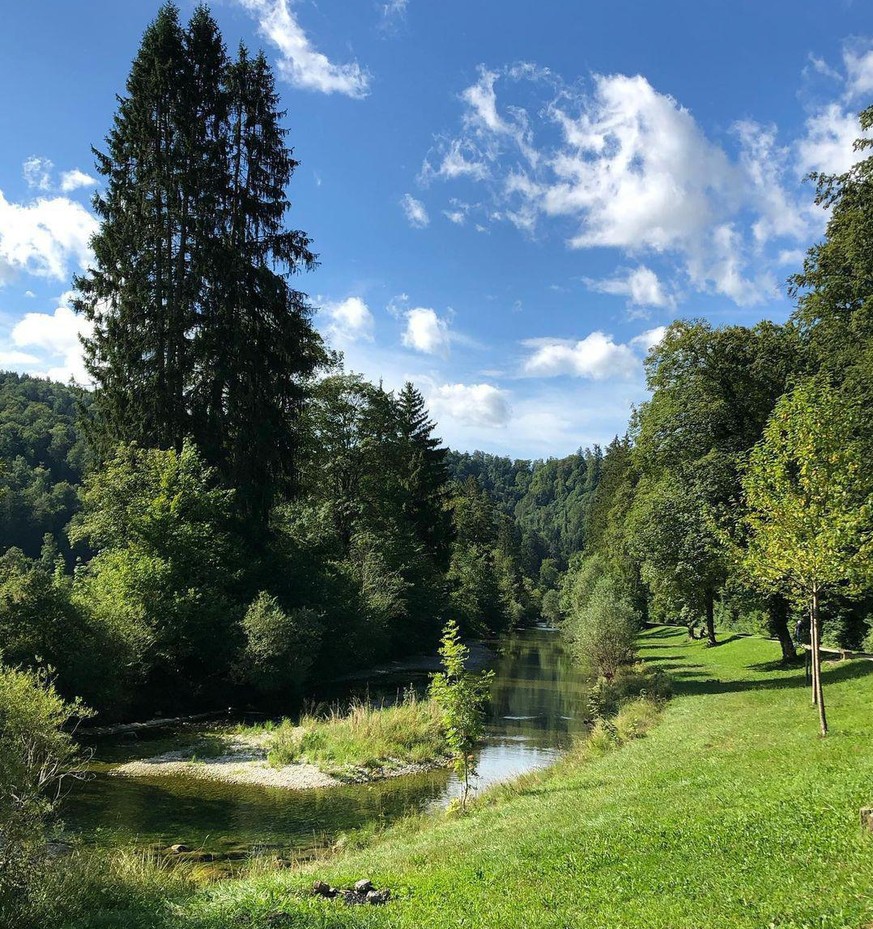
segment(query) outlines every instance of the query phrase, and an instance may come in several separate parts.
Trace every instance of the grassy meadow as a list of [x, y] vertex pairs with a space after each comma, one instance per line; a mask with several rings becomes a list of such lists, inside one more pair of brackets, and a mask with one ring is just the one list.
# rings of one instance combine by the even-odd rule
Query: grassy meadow
[[[599, 735], [596, 747], [581, 747], [549, 771], [496, 790], [467, 817], [413, 821], [393, 827], [368, 846], [287, 871], [272, 872], [192, 890], [168, 881], [164, 893], [154, 881], [145, 893], [119, 879], [66, 925], [82, 929], [142, 929], [251, 927], [444, 929], [448, 927], [666, 929], [734, 927], [786, 929], [859, 929], [873, 924], [873, 835], [861, 833], [858, 807], [873, 804], [873, 662], [826, 663], [824, 678], [833, 731], [821, 740], [801, 668], [784, 669], [777, 665], [778, 645], [761, 639], [730, 637], [713, 649], [688, 639], [683, 629], [655, 628], [641, 636], [641, 653], [671, 673], [676, 693], [656, 723], [641, 709], [614, 732]], [[307, 895], [314, 878], [345, 887], [363, 876], [392, 891], [393, 898], [385, 907], [352, 907]]]

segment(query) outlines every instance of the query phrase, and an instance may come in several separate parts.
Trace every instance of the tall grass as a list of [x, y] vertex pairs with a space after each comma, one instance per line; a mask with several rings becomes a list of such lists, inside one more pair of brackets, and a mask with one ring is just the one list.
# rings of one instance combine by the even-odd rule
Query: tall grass
[[419, 698], [413, 691], [408, 691], [396, 705], [376, 707], [357, 699], [345, 710], [335, 706], [322, 715], [304, 715], [297, 726], [286, 719], [274, 730], [268, 753], [269, 763], [278, 766], [299, 762], [313, 763], [329, 773], [342, 775], [352, 773], [356, 769], [371, 770], [442, 761], [448, 753], [439, 710], [432, 701]]

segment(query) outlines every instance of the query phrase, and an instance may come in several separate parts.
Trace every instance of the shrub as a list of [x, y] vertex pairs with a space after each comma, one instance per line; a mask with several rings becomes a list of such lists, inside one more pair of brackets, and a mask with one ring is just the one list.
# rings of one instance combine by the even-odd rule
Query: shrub
[[636, 653], [636, 637], [641, 625], [640, 617], [627, 596], [614, 580], [607, 575], [597, 580], [585, 605], [577, 609], [568, 619], [568, 629], [572, 649], [579, 659], [588, 663], [597, 674], [608, 679], [613, 678], [620, 667], [633, 661]]
[[57, 693], [47, 672], [15, 669], [0, 665], [0, 925], [15, 925], [26, 908], [31, 889], [38, 881], [45, 854], [45, 825], [59, 797], [64, 778], [78, 772], [76, 746], [68, 730], [72, 720], [91, 715], [79, 702], [66, 703]]
[[671, 695], [672, 687], [669, 676], [660, 669], [651, 669], [640, 662], [633, 665], [621, 667], [611, 679], [602, 677], [592, 686], [588, 697], [589, 711], [593, 719], [615, 716], [626, 703], [643, 696], [655, 701], [665, 700]]
[[441, 643], [440, 652], [444, 670], [432, 677], [430, 688], [431, 697], [440, 709], [455, 771], [463, 786], [463, 793], [460, 799], [461, 810], [465, 808], [471, 777], [476, 775], [474, 752], [484, 732], [484, 706], [494, 671], [477, 674], [467, 671], [465, 667], [469, 652], [460, 639], [460, 632], [456, 622], [452, 621], [446, 625]]
[[321, 624], [319, 614], [305, 607], [285, 612], [276, 598], [262, 591], [248, 608], [243, 621], [245, 640], [240, 666], [241, 675], [262, 693], [274, 693], [286, 690], [299, 690], [313, 662], [320, 638]]

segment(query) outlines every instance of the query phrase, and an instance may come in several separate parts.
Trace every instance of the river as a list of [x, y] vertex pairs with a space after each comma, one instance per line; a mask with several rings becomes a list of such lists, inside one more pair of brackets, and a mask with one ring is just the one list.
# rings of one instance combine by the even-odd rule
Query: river
[[[73, 785], [60, 810], [65, 832], [89, 844], [110, 847], [160, 847], [180, 842], [209, 855], [236, 857], [263, 850], [279, 854], [300, 853], [335, 841], [345, 833], [386, 823], [410, 812], [444, 807], [460, 790], [456, 777], [443, 770], [367, 784], [301, 791], [232, 785], [181, 777], [138, 779], [112, 777], [105, 772], [120, 761], [156, 754], [191, 741], [192, 729], [182, 732], [143, 732], [133, 744], [115, 738], [97, 743], [93, 777]], [[486, 737], [478, 759], [478, 789], [552, 763], [583, 729], [587, 680], [570, 659], [556, 630], [539, 627], [518, 632], [495, 645], [494, 678], [490, 696]], [[422, 685], [422, 679], [408, 674], [405, 680], [392, 680], [389, 686]], [[373, 680], [370, 692], [384, 691], [387, 682]]]

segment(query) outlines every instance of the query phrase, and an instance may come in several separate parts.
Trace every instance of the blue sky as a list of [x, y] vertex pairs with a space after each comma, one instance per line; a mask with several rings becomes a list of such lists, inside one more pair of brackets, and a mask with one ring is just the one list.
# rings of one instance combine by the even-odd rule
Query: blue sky
[[[542, 0], [535, 4], [513, 0], [217, 0], [212, 8], [229, 46], [263, 47], [276, 71], [299, 168], [292, 183], [290, 223], [312, 235], [322, 266], [298, 282], [320, 308], [316, 323], [351, 368], [394, 387], [411, 378], [425, 393], [447, 443], [522, 457], [561, 455], [624, 431], [631, 405], [645, 397], [641, 360], [666, 323], [679, 316], [742, 324], [788, 316], [784, 282], [825, 225], [804, 175], [812, 170], [839, 171], [851, 165], [858, 111], [873, 101], [873, 10], [867, 3], [812, 0], [660, 0]], [[95, 175], [90, 146], [101, 147], [140, 37], [159, 5], [145, 0], [43, 0], [31, 4], [4, 2], [0, 44], [0, 254], [0, 367], [82, 379], [77, 320], [68, 308], [71, 274], [87, 262]]]

